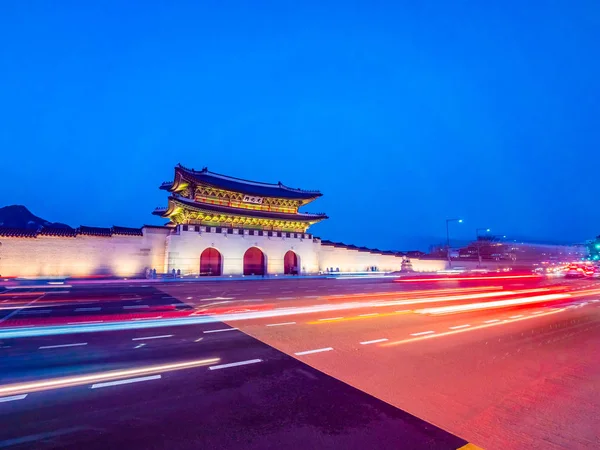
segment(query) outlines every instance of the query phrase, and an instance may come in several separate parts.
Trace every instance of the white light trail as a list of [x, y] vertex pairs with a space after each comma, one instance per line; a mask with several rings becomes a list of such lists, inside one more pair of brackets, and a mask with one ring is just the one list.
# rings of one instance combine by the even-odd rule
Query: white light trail
[[220, 362], [219, 358], [206, 359], [149, 366], [133, 369], [120, 370], [90, 374], [86, 375], [62, 377], [28, 382], [5, 385], [0, 385], [0, 396], [9, 395], [16, 395], [61, 388], [76, 386], [84, 384], [95, 383], [131, 377], [132, 376], [143, 376], [162, 372], [178, 370], [209, 365]]

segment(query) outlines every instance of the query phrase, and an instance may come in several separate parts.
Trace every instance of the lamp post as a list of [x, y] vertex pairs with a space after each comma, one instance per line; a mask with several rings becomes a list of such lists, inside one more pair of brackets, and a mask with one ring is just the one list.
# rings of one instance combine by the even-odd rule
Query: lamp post
[[476, 241], [477, 245], [478, 263], [478, 268], [480, 267], [482, 262], [482, 258], [480, 252], [479, 233], [480, 231], [484, 231], [489, 233], [491, 230], [488, 228], [476, 228]]
[[447, 250], [448, 268], [451, 268], [451, 263], [450, 246], [449, 227], [449, 223], [451, 222], [455, 222], [462, 223], [462, 219], [456, 218], [452, 218], [454, 219], [446, 219], [446, 223], [447, 241]]

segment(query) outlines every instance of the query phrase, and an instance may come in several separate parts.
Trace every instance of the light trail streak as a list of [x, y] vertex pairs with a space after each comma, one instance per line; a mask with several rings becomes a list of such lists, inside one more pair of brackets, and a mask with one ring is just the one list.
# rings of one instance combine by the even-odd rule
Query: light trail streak
[[451, 331], [417, 337], [381, 344], [382, 347], [393, 346], [409, 343], [438, 338], [468, 332], [506, 324], [525, 320], [534, 319], [558, 313], [564, 311], [565, 309], [556, 310], [537, 315], [524, 317], [516, 319], [500, 321], [487, 321], [491, 323], [483, 325], [474, 326]]
[[146, 375], [209, 365], [219, 362], [221, 358], [211, 358], [177, 363], [165, 364], [144, 367], [135, 369], [121, 370], [97, 373], [86, 375], [55, 378], [30, 382], [18, 383], [0, 386], [0, 396], [25, 394], [35, 392], [77, 386], [92, 383], [96, 383], [136, 376]]
[[513, 276], [494, 276], [472, 277], [442, 277], [438, 278], [434, 277], [430, 278], [400, 279], [393, 280], [396, 282], [428, 282], [451, 281], [469, 281], [490, 280], [513, 279], [542, 279], [542, 277], [538, 275], [517, 275]]
[[544, 295], [506, 300], [502, 300], [471, 304], [446, 306], [416, 310], [415, 312], [421, 314], [431, 314], [435, 315], [442, 314], [448, 314], [453, 313], [504, 307], [536, 303], [544, 301], [558, 300], [572, 297], [570, 294], [547, 294], [549, 295]]
[[405, 297], [417, 297], [425, 295], [438, 294], [460, 294], [474, 292], [503, 290], [503, 286], [479, 286], [477, 287], [453, 288], [419, 290], [370, 293], [363, 293], [341, 294], [324, 296], [320, 296], [324, 299], [331, 298], [338, 300], [342, 298], [350, 300], [357, 298], [367, 298], [390, 297], [402, 298]]
[[[550, 288], [537, 288], [528, 290], [484, 292], [464, 295], [424, 298], [413, 300], [360, 301], [339, 303], [331, 303], [307, 306], [278, 308], [274, 310], [265, 310], [249, 312], [235, 312], [210, 316], [206, 315], [200, 316], [193, 313], [186, 317], [172, 318], [164, 318], [160, 320], [120, 321], [83, 325], [56, 325], [21, 328], [17, 327], [9, 328], [0, 328], [0, 339], [19, 338], [37, 336], [49, 336], [77, 333], [145, 329], [161, 327], [180, 326], [259, 319], [347, 310], [385, 307], [402, 306], [427, 303], [444, 302], [489, 298], [548, 291]], [[375, 317], [383, 317], [387, 314], [382, 313]], [[359, 320], [352, 317], [342, 320]], [[374, 317], [364, 317], [360, 319], [369, 319]], [[325, 323], [336, 323], [330, 321]]]
[[337, 323], [351, 321], [372, 319], [399, 315], [403, 314], [407, 314], [413, 312], [410, 310], [405, 310], [403, 311], [398, 311], [390, 313], [382, 313], [375, 315], [361, 315], [350, 317], [345, 318], [343, 317], [327, 319], [319, 319], [315, 321], [310, 321], [306, 323], [312, 325]]

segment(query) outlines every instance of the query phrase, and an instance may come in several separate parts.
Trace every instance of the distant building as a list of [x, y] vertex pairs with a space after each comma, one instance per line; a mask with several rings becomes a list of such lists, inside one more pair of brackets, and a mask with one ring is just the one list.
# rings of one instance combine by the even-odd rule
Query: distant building
[[524, 263], [561, 262], [566, 263], [586, 257], [587, 251], [584, 245], [539, 244], [538, 243], [514, 242], [500, 240], [493, 238], [481, 236], [478, 240], [459, 250], [459, 258], [465, 260], [471, 259], [476, 260], [480, 257], [482, 261], [505, 261], [511, 263]]
[[[405, 254], [323, 241], [309, 233], [310, 226], [327, 218], [326, 214], [301, 212], [300, 208], [321, 196], [320, 192], [290, 188], [281, 183], [271, 184], [240, 179], [211, 172], [205, 168], [198, 171], [178, 165], [175, 169], [173, 181], [164, 183], [159, 187], [169, 193], [167, 207], [156, 209], [153, 213], [170, 221], [164, 226], [145, 226], [138, 228], [113, 227], [103, 228], [82, 226], [76, 229], [43, 228], [35, 230], [0, 227], [0, 276], [85, 276], [97, 275], [138, 276], [155, 270], [159, 273], [179, 273], [192, 276], [287, 275], [338, 272], [398, 271], [409, 268]], [[410, 269], [417, 271], [433, 271], [446, 268], [446, 260], [420, 259], [421, 252], [411, 252]]]

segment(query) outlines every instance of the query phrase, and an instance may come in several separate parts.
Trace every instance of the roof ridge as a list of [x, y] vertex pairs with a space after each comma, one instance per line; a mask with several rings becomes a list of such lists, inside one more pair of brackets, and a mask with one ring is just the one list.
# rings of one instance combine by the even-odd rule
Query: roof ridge
[[[189, 207], [200, 209], [225, 210], [234, 214], [251, 217], [255, 215], [257, 216], [264, 215], [277, 215], [292, 219], [296, 217], [313, 218], [321, 220], [329, 218], [326, 214], [318, 214], [301, 212], [289, 213], [274, 211], [259, 210], [240, 208], [225, 205], [205, 203], [197, 202], [191, 199], [174, 194], [174, 195], [169, 196], [169, 201], [179, 202]], [[155, 208], [154, 214], [162, 211]]]
[[214, 176], [219, 178], [242, 182], [268, 187], [279, 187], [291, 191], [309, 193], [321, 193], [317, 190], [306, 190], [298, 188], [293, 188], [285, 185], [281, 182], [275, 183], [270, 183], [251, 180], [231, 176], [209, 171], [207, 167], [203, 167], [202, 171], [196, 171], [198, 170], [188, 168], [179, 163], [177, 167], [194, 174], [206, 174]]

